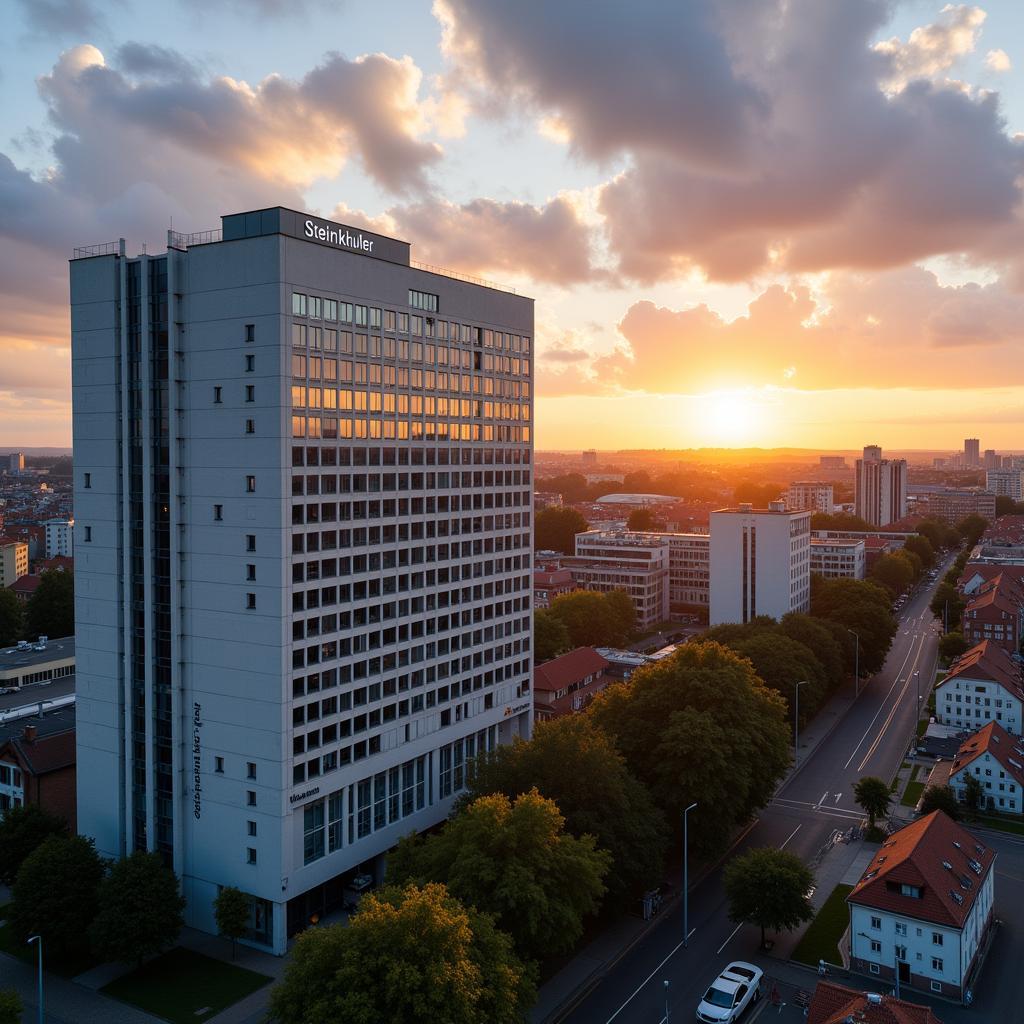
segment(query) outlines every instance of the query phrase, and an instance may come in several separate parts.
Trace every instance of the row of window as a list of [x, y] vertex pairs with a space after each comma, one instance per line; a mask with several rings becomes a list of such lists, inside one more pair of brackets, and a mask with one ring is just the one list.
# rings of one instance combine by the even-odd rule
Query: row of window
[[293, 439], [330, 440], [364, 439], [377, 440], [451, 440], [514, 443], [529, 443], [531, 436], [531, 427], [525, 426], [455, 423], [427, 420], [373, 420], [342, 418], [330, 416], [318, 417], [292, 416], [292, 435]]
[[473, 419], [529, 421], [532, 415], [529, 402], [505, 402], [480, 399], [461, 399], [444, 397], [395, 394], [384, 391], [340, 389], [293, 385], [291, 391], [291, 409], [295, 412], [306, 412], [314, 414], [321, 410], [328, 413], [336, 410], [342, 412], [350, 411], [398, 417], [440, 417], [452, 419]]
[[294, 446], [292, 450], [292, 466], [325, 466], [450, 466], [530, 466], [532, 453], [526, 448], [481, 448], [411, 447], [346, 446], [342, 447]]

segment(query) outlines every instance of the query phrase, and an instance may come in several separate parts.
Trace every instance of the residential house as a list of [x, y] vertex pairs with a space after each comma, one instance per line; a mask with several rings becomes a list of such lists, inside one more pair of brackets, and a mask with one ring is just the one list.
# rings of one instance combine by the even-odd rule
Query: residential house
[[887, 994], [860, 991], [829, 981], [818, 981], [807, 1014], [807, 1024], [900, 1024], [943, 1024], [929, 1007], [912, 1003]]
[[994, 852], [967, 830], [939, 810], [917, 820], [889, 837], [869, 862], [867, 869], [847, 898], [850, 915], [850, 966], [854, 971], [875, 976], [886, 982], [960, 1000], [965, 989], [975, 986], [981, 952], [994, 921]]
[[540, 721], [563, 716], [582, 710], [592, 700], [594, 695], [614, 680], [607, 674], [610, 662], [591, 647], [581, 647], [534, 667], [533, 687], [535, 720]]
[[989, 639], [1012, 654], [1018, 651], [1024, 626], [1024, 590], [1016, 580], [1005, 574], [999, 574], [979, 586], [968, 600], [962, 615], [962, 629], [965, 641], [970, 645]]
[[1000, 646], [984, 639], [952, 662], [948, 675], [935, 686], [936, 721], [972, 733], [990, 721], [996, 721], [1011, 734], [1020, 734], [1024, 701], [1024, 684], [1022, 680], [1021, 665]]
[[76, 748], [75, 709], [73, 704], [41, 716], [37, 715], [0, 725], [0, 816], [12, 806], [35, 805], [67, 821], [72, 834], [76, 829]]
[[981, 787], [985, 809], [999, 813], [1020, 816], [1024, 815], [1024, 741], [1010, 734], [996, 722], [991, 722], [965, 740], [952, 762], [944, 762], [950, 787], [962, 802], [965, 798], [967, 775], [974, 775]]

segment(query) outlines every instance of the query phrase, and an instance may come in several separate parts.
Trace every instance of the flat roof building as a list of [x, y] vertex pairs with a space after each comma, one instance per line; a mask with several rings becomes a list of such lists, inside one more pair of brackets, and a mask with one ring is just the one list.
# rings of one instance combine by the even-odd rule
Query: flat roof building
[[834, 510], [834, 488], [832, 484], [815, 481], [798, 481], [790, 483], [786, 493], [786, 503], [788, 508], [792, 510], [803, 510], [808, 509], [815, 512], [831, 515]]
[[288, 937], [339, 904], [345, 878], [368, 871], [380, 879], [384, 854], [402, 835], [441, 823], [467, 784], [466, 764], [477, 754], [531, 731], [533, 300], [496, 287], [414, 264], [408, 243], [281, 207], [224, 216], [221, 230], [190, 236], [169, 232], [167, 252], [128, 258], [122, 242], [77, 250], [71, 264], [78, 708], [78, 826], [106, 857], [141, 849], [158, 851], [181, 878], [188, 925], [215, 933], [213, 902], [220, 886], [236, 886], [250, 897], [249, 941], [283, 955]]
[[903, 519], [907, 512], [907, 462], [903, 460], [882, 459], [882, 448], [871, 444], [863, 449], [863, 458], [856, 460], [855, 493], [855, 514], [874, 526], [884, 526]]
[[864, 579], [866, 566], [865, 545], [864, 540], [848, 539], [825, 539], [811, 538], [810, 571], [826, 578], [843, 578]]
[[810, 511], [787, 511], [783, 502], [772, 502], [767, 509], [756, 510], [749, 504], [713, 511], [710, 518], [710, 625], [747, 622], [759, 615], [768, 615], [778, 619], [790, 611], [807, 612], [810, 604]]

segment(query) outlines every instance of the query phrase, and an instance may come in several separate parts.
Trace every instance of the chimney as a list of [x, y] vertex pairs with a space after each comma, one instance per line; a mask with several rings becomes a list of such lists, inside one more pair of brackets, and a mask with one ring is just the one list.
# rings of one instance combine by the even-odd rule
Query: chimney
[[24, 728], [23, 737], [26, 743], [32, 743], [35, 741], [37, 733], [37, 727], [34, 725], [26, 725]]
[[871, 992], [866, 994], [867, 1002], [872, 1005], [881, 1005], [883, 1001], [882, 994]]

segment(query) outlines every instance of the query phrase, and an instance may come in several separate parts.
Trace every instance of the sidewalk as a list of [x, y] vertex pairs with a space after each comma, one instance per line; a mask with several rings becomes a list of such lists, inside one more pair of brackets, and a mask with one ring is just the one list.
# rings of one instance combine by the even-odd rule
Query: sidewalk
[[[661, 913], [648, 923], [633, 917], [623, 919], [610, 927], [581, 951], [560, 971], [540, 987], [537, 1001], [530, 1015], [531, 1024], [547, 1024], [558, 1020], [563, 1012], [637, 943], [650, 930], [657, 927], [665, 918], [672, 905], [667, 903]], [[854, 702], [855, 687], [852, 679], [839, 689], [800, 735], [800, 765], [789, 769], [776, 790], [777, 796], [801, 770], [810, 753], [829, 737]], [[690, 889], [691, 893], [746, 834], [750, 826], [746, 826], [738, 832], [726, 854], [719, 860], [691, 878]], [[825, 888], [826, 882], [819, 881], [815, 897], [825, 901], [838, 879]], [[863, 847], [863, 842], [852, 844], [854, 848]]]

